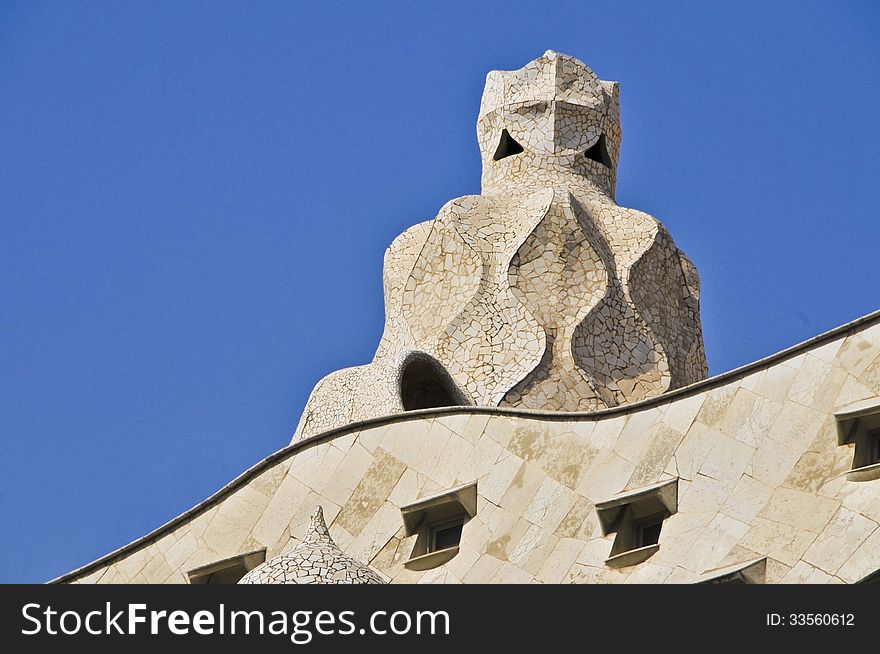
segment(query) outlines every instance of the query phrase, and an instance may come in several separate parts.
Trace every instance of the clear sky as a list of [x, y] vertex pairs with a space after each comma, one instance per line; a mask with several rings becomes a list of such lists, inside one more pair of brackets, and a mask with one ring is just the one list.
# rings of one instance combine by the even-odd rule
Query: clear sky
[[712, 375], [752, 361], [880, 308], [878, 152], [880, 148], [880, 4], [873, 2], [452, 2], [6, 2], [0, 8], [0, 582], [41, 582], [79, 566], [153, 529], [209, 495], [258, 460], [287, 444], [313, 383], [333, 369], [369, 361], [382, 329], [381, 265], [385, 248], [404, 228], [433, 216], [448, 199], [480, 191], [475, 123], [483, 81], [490, 69], [515, 69], [551, 48], [579, 57], [603, 79], [621, 81], [623, 140], [617, 202], [658, 216], [701, 271], [703, 332]]

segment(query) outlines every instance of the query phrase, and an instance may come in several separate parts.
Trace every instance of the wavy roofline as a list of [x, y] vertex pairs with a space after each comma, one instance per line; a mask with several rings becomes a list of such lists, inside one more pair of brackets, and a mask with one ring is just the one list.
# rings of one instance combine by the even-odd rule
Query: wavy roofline
[[292, 443], [262, 459], [202, 501], [143, 536], [106, 554], [91, 562], [46, 582], [50, 584], [64, 583], [89, 574], [99, 567], [149, 544], [191, 518], [214, 505], [244, 485], [268, 467], [299, 451], [329, 440], [368, 428], [394, 423], [448, 415], [481, 414], [499, 415], [546, 420], [597, 420], [636, 412], [722, 386], [766, 367], [779, 363], [839, 338], [848, 336], [880, 320], [880, 308], [870, 313], [753, 362], [684, 387], [634, 403], [590, 412], [563, 412], [495, 407], [459, 406], [414, 410], [350, 423]]

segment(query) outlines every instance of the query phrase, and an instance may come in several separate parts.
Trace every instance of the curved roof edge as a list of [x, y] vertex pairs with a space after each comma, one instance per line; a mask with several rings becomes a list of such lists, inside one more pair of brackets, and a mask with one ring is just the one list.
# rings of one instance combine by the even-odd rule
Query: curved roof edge
[[91, 562], [46, 582], [50, 584], [67, 582], [90, 573], [96, 568], [148, 544], [193, 516], [212, 506], [248, 482], [264, 469], [294, 453], [330, 439], [369, 427], [427, 417], [463, 414], [489, 414], [549, 420], [599, 419], [635, 412], [720, 386], [771, 365], [778, 363], [841, 337], [845, 337], [880, 320], [880, 309], [756, 361], [684, 387], [634, 403], [591, 412], [563, 412], [491, 407], [469, 406], [446, 407], [416, 410], [350, 423], [290, 444], [256, 463], [210, 496], [174, 518], [143, 536]]

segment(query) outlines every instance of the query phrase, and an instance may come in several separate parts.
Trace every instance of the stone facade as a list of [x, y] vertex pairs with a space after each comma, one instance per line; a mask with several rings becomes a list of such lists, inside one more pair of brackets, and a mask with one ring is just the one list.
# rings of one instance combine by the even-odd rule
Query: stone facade
[[[323, 505], [333, 538], [347, 555], [368, 564], [394, 583], [513, 582], [561, 583], [699, 582], [763, 558], [766, 583], [853, 583], [880, 569], [880, 481], [854, 482], [845, 479], [853, 459], [853, 445], [838, 445], [834, 414], [837, 407], [880, 396], [880, 312], [814, 341], [743, 369], [634, 405], [592, 413], [559, 413], [472, 407], [434, 409], [402, 414], [342, 428], [289, 446], [248, 471], [210, 499], [143, 539], [58, 580], [77, 583], [181, 583], [187, 570], [265, 546], [270, 559], [306, 535], [314, 506]], [[645, 561], [622, 569], [606, 566], [615, 534], [603, 535], [594, 505], [627, 491], [678, 478], [678, 509], [664, 521], [657, 552]], [[439, 567], [421, 572], [405, 569], [416, 536], [406, 537], [400, 508], [422, 497], [477, 481], [477, 514], [464, 525], [458, 555]]]
[[587, 411], [634, 402], [704, 379], [707, 373], [699, 316], [699, 282], [696, 270], [656, 218], [615, 204], [614, 196], [620, 139], [618, 83], [601, 81], [581, 61], [550, 51], [519, 70], [489, 72], [476, 127], [483, 164], [482, 195], [460, 197], [446, 204], [435, 219], [414, 226], [396, 239], [386, 252], [384, 268], [386, 326], [377, 352], [371, 364], [332, 372], [314, 388], [293, 440], [357, 421], [427, 406], [452, 405], [502, 406], [561, 411]]
[[880, 311], [747, 367], [707, 380], [699, 318], [697, 272], [654, 218], [616, 205], [613, 198], [620, 138], [617, 84], [599, 81], [580, 61], [550, 52], [518, 71], [489, 73], [476, 130], [483, 158], [483, 194], [452, 200], [435, 219], [407, 230], [390, 246], [385, 263], [386, 328], [373, 363], [332, 373], [314, 389], [292, 444], [252, 468], [210, 498], [149, 535], [55, 581], [67, 583], [179, 583], [231, 561], [268, 560], [244, 575], [243, 583], [703, 583], [853, 583], [880, 575]]

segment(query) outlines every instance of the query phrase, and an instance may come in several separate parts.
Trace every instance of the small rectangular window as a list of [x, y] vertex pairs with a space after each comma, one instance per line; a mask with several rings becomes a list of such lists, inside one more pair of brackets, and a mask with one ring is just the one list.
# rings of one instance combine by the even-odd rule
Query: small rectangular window
[[839, 446], [850, 446], [852, 450], [852, 460], [851, 469], [845, 473], [846, 480], [852, 482], [866, 482], [880, 479], [880, 396], [858, 401], [835, 412], [835, 419]]
[[245, 574], [265, 561], [266, 550], [264, 548], [259, 550], [235, 556], [203, 566], [188, 572], [186, 576], [190, 584], [236, 584]]
[[441, 550], [456, 546], [460, 543], [463, 526], [463, 520], [459, 519], [450, 523], [446, 523], [441, 525], [431, 525], [431, 536], [428, 551], [432, 552]]
[[635, 525], [635, 536], [634, 549], [656, 544], [658, 544], [663, 522], [664, 515], [659, 515], [647, 518], [640, 521]]
[[612, 567], [625, 567], [635, 565], [646, 560], [658, 551], [661, 532], [664, 521], [677, 512], [678, 496], [678, 479], [673, 479], [648, 486], [623, 492], [607, 500], [598, 502], [595, 505], [603, 535], [613, 532], [617, 533], [611, 548], [610, 555], [605, 564]]
[[456, 556], [464, 533], [463, 526], [476, 515], [477, 499], [477, 488], [475, 482], [422, 498], [412, 503], [401, 507], [405, 536], [417, 535], [409, 560], [403, 564], [409, 570], [428, 570], [442, 565]]

